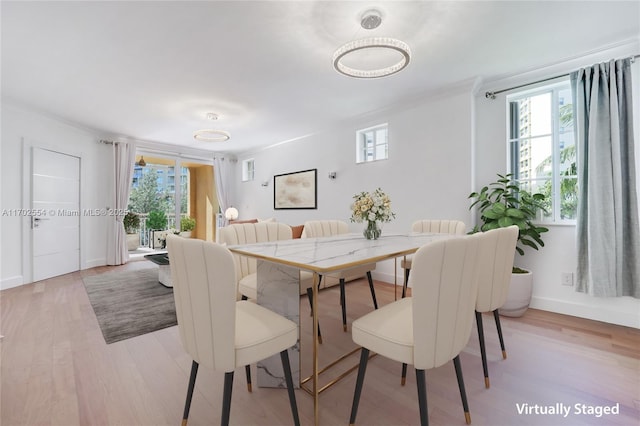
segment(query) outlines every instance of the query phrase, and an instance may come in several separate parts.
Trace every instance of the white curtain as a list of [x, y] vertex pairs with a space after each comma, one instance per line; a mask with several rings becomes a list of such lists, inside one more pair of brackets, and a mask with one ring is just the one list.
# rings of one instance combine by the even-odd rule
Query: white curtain
[[[131, 182], [134, 168], [136, 149], [135, 143], [125, 143], [113, 142], [113, 153], [114, 175], [113, 208], [115, 213], [121, 213], [127, 210]], [[126, 234], [123, 223], [124, 214], [113, 215], [108, 217], [109, 223], [109, 228], [107, 239], [107, 265], [119, 265], [127, 263], [129, 258], [126, 238]]]
[[230, 191], [230, 187], [232, 180], [232, 168], [230, 162], [231, 162], [230, 158], [215, 153], [214, 160], [214, 178], [219, 206], [223, 214], [222, 218], [223, 222], [223, 226], [226, 226], [228, 220], [224, 217], [224, 213], [230, 205], [228, 196]]
[[571, 74], [577, 135], [579, 201], [577, 219], [577, 245], [578, 251], [577, 290], [594, 296], [607, 297], [632, 296], [640, 299], [640, 229], [637, 197], [633, 129], [632, 96], [630, 58], [608, 62], [581, 69]]

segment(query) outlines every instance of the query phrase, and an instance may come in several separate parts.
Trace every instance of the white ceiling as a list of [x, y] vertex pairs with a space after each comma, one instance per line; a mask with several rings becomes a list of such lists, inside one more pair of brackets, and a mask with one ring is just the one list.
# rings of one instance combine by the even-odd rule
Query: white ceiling
[[[331, 2], [303, 1], [262, 1], [24, 2], [1, 1], [2, 100], [18, 103], [112, 135], [219, 151], [240, 152], [301, 137], [331, 127], [344, 120], [412, 100], [477, 77], [490, 80], [558, 62], [637, 37], [640, 33], [640, 1], [492, 2], [375, 1]], [[394, 76], [374, 80], [359, 80], [340, 75], [332, 68], [331, 55], [343, 42], [371, 35], [391, 36], [409, 43], [414, 56], [408, 68]], [[213, 127], [231, 132], [231, 140], [224, 143], [196, 142], [192, 136], [194, 130]], [[358, 26], [362, 13], [374, 7], [383, 13], [382, 26], [368, 32]], [[221, 116], [214, 124], [205, 118], [207, 111]]]

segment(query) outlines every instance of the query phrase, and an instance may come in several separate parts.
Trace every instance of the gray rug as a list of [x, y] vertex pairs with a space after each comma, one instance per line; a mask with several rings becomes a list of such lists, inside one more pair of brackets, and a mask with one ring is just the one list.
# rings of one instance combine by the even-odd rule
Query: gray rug
[[166, 328], [177, 324], [173, 294], [173, 289], [165, 287], [158, 282], [158, 270], [154, 268], [102, 274], [83, 278], [85, 287], [105, 340], [108, 344]]

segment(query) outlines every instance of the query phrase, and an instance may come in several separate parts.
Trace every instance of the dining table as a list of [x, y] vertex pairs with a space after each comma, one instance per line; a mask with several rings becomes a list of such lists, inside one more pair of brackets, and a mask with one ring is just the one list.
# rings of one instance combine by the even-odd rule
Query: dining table
[[[313, 397], [315, 426], [320, 424], [320, 393], [343, 377], [355, 367], [323, 387], [319, 387], [319, 374], [325, 372], [332, 366], [354, 352], [347, 353], [336, 360], [331, 360], [326, 366], [320, 367], [318, 344], [318, 284], [321, 276], [329, 275], [333, 272], [346, 270], [365, 264], [404, 257], [413, 253], [423, 246], [440, 239], [454, 238], [454, 235], [435, 233], [408, 233], [404, 234], [386, 234], [376, 239], [368, 240], [361, 234], [345, 234], [328, 237], [292, 239], [250, 244], [228, 246], [229, 250], [236, 254], [256, 259], [257, 285], [257, 303], [280, 314], [300, 325], [300, 271], [310, 271], [313, 275], [312, 314], [313, 318], [312, 359], [312, 375], [301, 379], [300, 358], [300, 338], [295, 346], [290, 349], [291, 368], [294, 382]], [[284, 375], [279, 357], [272, 357], [258, 363], [257, 385], [263, 387], [284, 387]], [[397, 277], [396, 270], [393, 277]]]

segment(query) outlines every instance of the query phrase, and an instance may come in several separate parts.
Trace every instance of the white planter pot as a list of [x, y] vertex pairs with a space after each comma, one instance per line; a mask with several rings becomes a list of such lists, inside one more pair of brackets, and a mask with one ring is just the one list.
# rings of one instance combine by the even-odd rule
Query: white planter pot
[[137, 250], [140, 244], [140, 240], [138, 232], [134, 234], [127, 234], [127, 247], [128, 251], [133, 251]]
[[512, 274], [512, 277], [506, 302], [499, 310], [500, 315], [511, 317], [519, 317], [523, 315], [528, 308], [531, 300], [533, 281], [533, 275], [529, 270], [525, 273]]
[[182, 237], [187, 238], [191, 238], [192, 232], [190, 231], [183, 231], [178, 234]]

